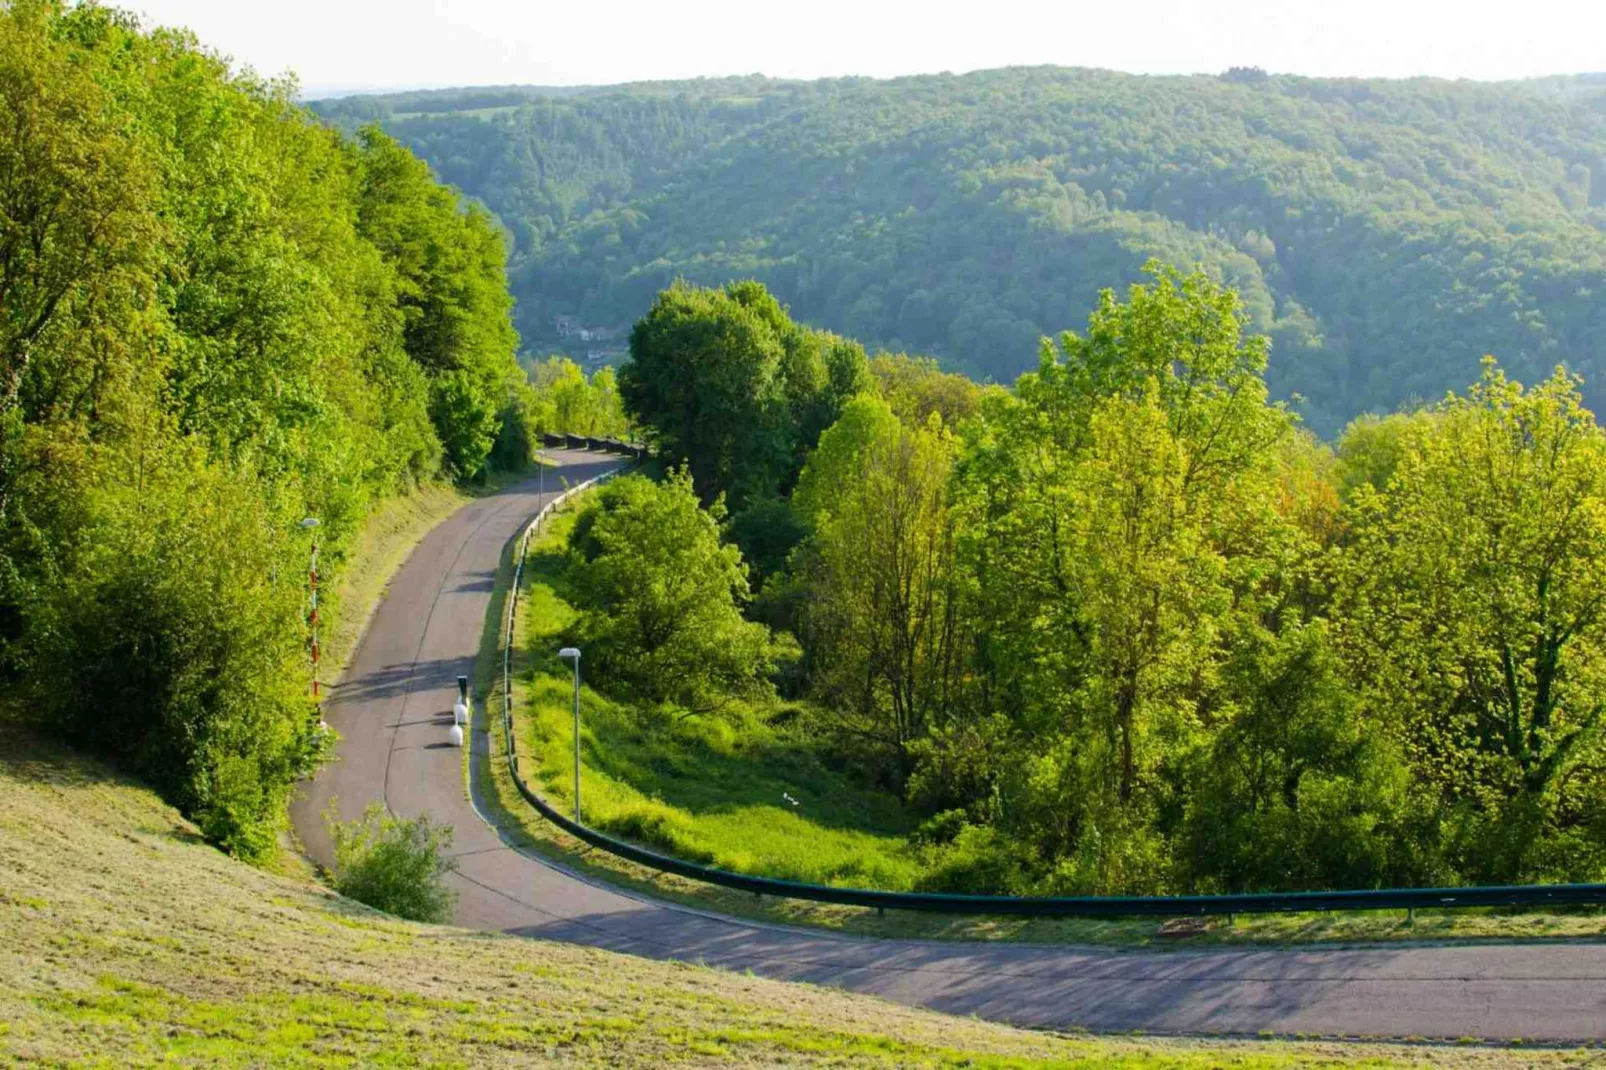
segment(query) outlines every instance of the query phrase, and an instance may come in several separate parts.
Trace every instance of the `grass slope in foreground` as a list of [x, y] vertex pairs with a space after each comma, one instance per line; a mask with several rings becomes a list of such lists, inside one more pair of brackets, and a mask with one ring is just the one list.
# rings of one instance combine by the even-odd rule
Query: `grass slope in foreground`
[[[633, 709], [584, 687], [582, 703], [582, 792], [586, 823], [665, 853], [731, 870], [815, 883], [909, 889], [929, 862], [908, 840], [909, 823], [892, 800], [827, 767], [804, 746], [760, 723], [749, 725], [742, 740], [717, 718], [675, 722]], [[751, 895], [658, 872], [591, 850], [544, 821], [519, 795], [506, 768], [500, 718], [491, 717], [492, 759], [482, 783], [495, 822], [527, 846], [616, 885], [735, 916], [829, 928], [867, 936], [1146, 946], [1157, 942], [1157, 919], [975, 917], [874, 910]], [[554, 517], [530, 543], [515, 646], [515, 729], [523, 768], [533, 787], [565, 812], [572, 807], [573, 716], [570, 670], [554, 655], [576, 612], [559, 593], [564, 546], [576, 514], [572, 506]], [[1474, 910], [1360, 911], [1211, 918], [1208, 930], [1161, 946], [1480, 940], [1598, 940], [1606, 937], [1606, 911], [1586, 909], [1569, 912]], [[486, 641], [497, 640], [512, 563], [504, 561]], [[500, 708], [500, 680], [481, 679], [488, 709]], [[500, 664], [499, 651], [486, 647], [481, 664]], [[782, 801], [782, 791], [801, 801], [795, 810]]]
[[309, 884], [247, 867], [202, 844], [194, 829], [148, 790], [60, 749], [9, 731], [0, 736], [0, 1063], [255, 1065], [485, 1064], [644, 1065], [691, 1064], [1208, 1067], [1264, 1068], [1315, 1065], [1500, 1065], [1519, 1057], [1524, 1064], [1580, 1065], [1599, 1052], [1364, 1046], [1286, 1042], [1173, 1041], [1059, 1037], [899, 1007], [883, 1001], [697, 967], [641, 960], [603, 951], [396, 921]]

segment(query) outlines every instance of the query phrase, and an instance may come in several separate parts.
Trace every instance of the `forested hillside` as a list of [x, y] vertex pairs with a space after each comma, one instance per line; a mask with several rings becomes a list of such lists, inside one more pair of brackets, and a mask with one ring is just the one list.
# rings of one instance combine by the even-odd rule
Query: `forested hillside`
[[291, 87], [237, 75], [186, 34], [142, 29], [130, 16], [99, 7], [18, 2], [0, 6], [0, 703], [141, 773], [225, 849], [255, 859], [271, 851], [290, 784], [317, 764], [328, 741], [310, 697], [308, 565], [315, 537], [326, 581], [375, 502], [437, 477], [473, 478], [493, 463], [523, 464], [539, 402], [516, 362], [502, 238], [489, 217], [434, 181], [423, 163], [377, 130], [346, 140], [292, 101]]
[[1150, 256], [1185, 267], [1198, 262], [1242, 294], [1253, 329], [1274, 339], [1269, 381], [1274, 395], [1304, 394], [1306, 419], [1327, 435], [1359, 412], [1434, 398], [1474, 377], [1486, 352], [1528, 381], [1564, 362], [1586, 376], [1586, 395], [1597, 404], [1606, 339], [1606, 86], [1587, 78], [1504, 84], [1306, 79], [1237, 71], [1221, 77], [1162, 78], [1043, 67], [896, 79], [792, 83], [749, 78], [583, 90], [483, 89], [338, 101], [319, 110], [347, 127], [376, 118], [453, 183], [494, 210], [515, 238], [513, 285], [525, 345], [538, 351], [559, 314], [617, 328], [627, 326], [676, 275], [708, 285], [748, 276], [764, 282], [802, 319], [878, 347], [932, 354], [973, 375], [1008, 383], [1036, 363], [1038, 338], [1085, 321], [1100, 287], [1134, 280]]

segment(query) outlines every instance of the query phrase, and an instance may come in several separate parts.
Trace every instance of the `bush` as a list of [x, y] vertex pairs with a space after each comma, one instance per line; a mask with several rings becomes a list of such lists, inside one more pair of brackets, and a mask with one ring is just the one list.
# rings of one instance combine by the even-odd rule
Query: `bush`
[[335, 889], [343, 895], [404, 919], [427, 922], [449, 921], [458, 895], [444, 883], [446, 875], [457, 870], [456, 862], [442, 853], [453, 841], [453, 828], [434, 823], [426, 816], [408, 820], [389, 813], [382, 803], [372, 802], [357, 821], [343, 823], [336, 820], [333, 801], [324, 816], [336, 849]]
[[921, 892], [981, 895], [1023, 895], [1031, 889], [1030, 873], [1040, 865], [1027, 846], [1000, 833], [991, 827], [961, 824], [950, 842], [934, 850], [927, 872], [918, 879], [915, 890]]

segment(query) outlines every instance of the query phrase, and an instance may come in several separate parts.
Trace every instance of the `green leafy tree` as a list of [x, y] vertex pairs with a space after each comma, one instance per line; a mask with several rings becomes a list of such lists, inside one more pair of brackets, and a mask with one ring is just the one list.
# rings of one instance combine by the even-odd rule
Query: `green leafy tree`
[[[1151, 514], [1175, 524], [1175, 537], [1204, 537], [1189, 526], [1215, 524], [1208, 512], [1242, 500], [1230, 491], [1247, 473], [1264, 473], [1289, 435], [1290, 418], [1268, 402], [1260, 373], [1267, 357], [1265, 339], [1243, 336], [1243, 313], [1231, 292], [1197, 273], [1185, 278], [1155, 265], [1153, 285], [1133, 287], [1125, 304], [1106, 291], [1084, 338], [1069, 332], [1043, 346], [1038, 370], [1018, 381], [1014, 397], [984, 398], [980, 423], [971, 429], [960, 496], [965, 514], [961, 543], [980, 615], [987, 623], [975, 654], [989, 702], [1052, 720], [1079, 685], [1076, 650], [1082, 645], [1069, 569], [1079, 562], [1071, 528], [1083, 514], [1081, 478], [1163, 480], [1150, 490], [1176, 498], [1177, 508]], [[1111, 447], [1128, 433], [1173, 457], [1179, 468], [1174, 477], [1147, 468], [1135, 439], [1113, 474], [1085, 467], [1095, 416], [1105, 412]], [[1157, 531], [1157, 546], [1169, 546], [1173, 532]], [[1157, 413], [1164, 429], [1141, 427]], [[1134, 498], [1133, 508], [1148, 511], [1151, 503]], [[1112, 406], [1121, 399], [1137, 408]]]
[[865, 358], [858, 344], [795, 325], [784, 308], [761, 285], [747, 280], [711, 291], [679, 283], [660, 293], [651, 310], [635, 325], [631, 335], [631, 360], [620, 373], [619, 390], [629, 415], [666, 457], [685, 462], [705, 503], [725, 494], [736, 509], [787, 490], [821, 432], [835, 420], [843, 405], [869, 382]]
[[870, 387], [871, 381], [864, 352], [858, 344], [825, 332], [810, 331], [789, 324], [785, 327], [786, 351], [784, 362], [784, 379], [793, 457], [786, 482], [802, 470], [806, 458], [824, 431], [834, 423], [849, 400]]
[[871, 395], [861, 395], [846, 406], [841, 416], [822, 436], [818, 446], [811, 454], [798, 485], [791, 497], [791, 504], [801, 519], [811, 527], [818, 526], [828, 515], [838, 497], [849, 490], [853, 481], [861, 474], [866, 459], [877, 444], [895, 440], [900, 431], [897, 417], [886, 403]]
[[313, 768], [325, 743], [306, 699], [299, 571], [277, 570], [278, 562], [292, 559], [294, 522], [259, 484], [206, 464], [195, 447], [156, 443], [81, 490], [94, 537], [40, 610], [40, 634], [33, 646], [32, 665], [73, 666], [71, 672], [51, 672], [36, 696], [48, 721], [77, 743], [110, 754], [163, 790], [218, 845], [253, 862], [272, 855], [293, 780]]
[[129, 355], [116, 330], [121, 321], [138, 317], [155, 287], [153, 248], [166, 237], [155, 207], [158, 167], [120, 115], [114, 94], [97, 81], [95, 68], [48, 41], [57, 24], [50, 6], [18, 2], [0, 16], [0, 286], [0, 515], [6, 510], [23, 456], [24, 423], [82, 411], [102, 401], [115, 378], [128, 374]]
[[1364, 484], [1379, 492], [1386, 491], [1404, 455], [1413, 448], [1416, 439], [1428, 429], [1436, 417], [1430, 409], [1410, 414], [1394, 414], [1386, 417], [1364, 416], [1351, 423], [1337, 443], [1340, 482], [1346, 498], [1351, 497], [1356, 489]]
[[496, 438], [490, 457], [493, 466], [503, 470], [518, 470], [530, 464], [542, 442], [542, 435], [551, 425], [550, 407], [531, 383], [514, 381], [510, 386], [503, 409], [498, 416]]
[[431, 414], [452, 470], [462, 476], [476, 475], [489, 455], [510, 376], [516, 374], [517, 335], [512, 326], [504, 269], [506, 251], [501, 234], [483, 208], [462, 202], [454, 193], [434, 181], [426, 165], [375, 126], [360, 131], [361, 184], [358, 217], [359, 232], [379, 249], [394, 270], [406, 352], [431, 378]]
[[1589, 830], [1602, 811], [1601, 761], [1606, 651], [1606, 438], [1581, 403], [1576, 380], [1561, 372], [1526, 392], [1490, 362], [1468, 396], [1450, 398], [1405, 449], [1384, 491], [1365, 484], [1356, 490], [1337, 613], [1345, 648], [1365, 693], [1368, 719], [1404, 744], [1420, 785], [1446, 810], [1451, 860], [1468, 880], [1590, 879], [1601, 872], [1601, 846]]
[[491, 406], [489, 397], [474, 374], [464, 369], [452, 369], [435, 377], [431, 383], [429, 411], [441, 440], [446, 459], [452, 471], [464, 476], [473, 476], [481, 471], [496, 441], [503, 416], [501, 410]]
[[901, 354], [879, 355], [869, 362], [869, 367], [881, 395], [903, 421], [912, 425], [921, 425], [935, 412], [950, 429], [979, 411], [984, 388], [966, 376], [942, 371], [935, 359], [915, 357]]
[[552, 358], [542, 369], [542, 374], [538, 380], [538, 388], [550, 399], [555, 429], [565, 433], [588, 435], [593, 433], [598, 417], [598, 405], [595, 393], [578, 365], [564, 358]]
[[766, 578], [782, 574], [792, 553], [809, 533], [809, 526], [788, 501], [777, 499], [762, 499], [753, 502], [730, 519], [726, 534], [728, 539], [738, 547], [752, 574], [754, 588], [761, 588]]
[[589, 378], [577, 363], [565, 357], [551, 356], [533, 365], [529, 377], [533, 392], [533, 404], [539, 413], [538, 423], [543, 430], [559, 433], [601, 437], [614, 437], [630, 434], [630, 422], [624, 411], [616, 373], [609, 367], [598, 368]]
[[660, 294], [649, 313], [631, 330], [631, 360], [620, 376], [620, 390], [630, 413], [665, 456], [686, 463], [704, 502], [711, 502], [724, 493], [736, 504], [777, 491], [790, 450], [785, 421], [783, 363], [785, 351], [783, 312], [748, 289], [706, 290], [678, 284]]
[[1157, 268], [1153, 285], [1134, 287], [1125, 303], [1106, 293], [1085, 338], [1069, 333], [1044, 348], [1039, 370], [1018, 382], [1015, 397], [983, 397], [978, 418], [968, 426], [958, 485], [960, 579], [973, 642], [968, 656], [976, 674], [972, 717], [1007, 715], [1020, 759], [977, 780], [992, 785], [999, 827], [1036, 852], [1048, 888], [1085, 891], [1163, 890], [1176, 878], [1176, 816], [1186, 804], [1185, 768], [1211, 735], [1212, 710], [1245, 697], [1222, 693], [1217, 681], [1237, 628], [1261, 620], [1275, 632], [1292, 608], [1287, 603], [1311, 546], [1294, 518], [1278, 510], [1288, 489], [1281, 468], [1292, 440], [1290, 419], [1265, 399], [1265, 340], [1243, 337], [1243, 315], [1232, 294], [1200, 275], [1184, 277]]
[[594, 397], [594, 418], [590, 434], [601, 437], [621, 437], [630, 434], [630, 422], [624, 410], [616, 373], [611, 367], [604, 366], [591, 375], [590, 384]]
[[701, 508], [688, 474], [679, 470], [660, 484], [641, 476], [625, 476], [606, 485], [580, 515], [569, 538], [573, 560], [566, 574], [566, 583], [581, 614], [575, 637], [592, 667], [590, 678], [596, 685], [698, 713], [718, 712], [731, 698], [760, 696], [768, 690], [774, 655], [768, 629], [742, 619], [741, 608], [749, 597], [747, 571], [736, 548], [719, 541], [723, 507]]
[[1394, 739], [1369, 731], [1344, 668], [1319, 622], [1285, 628], [1280, 634], [1252, 626], [1231, 636], [1233, 654], [1223, 667], [1224, 691], [1233, 704], [1188, 771], [1190, 789], [1179, 855], [1184, 885], [1206, 892], [1323, 888], [1399, 887], [1439, 877], [1421, 851], [1407, 797], [1409, 771]]
[[27, 1], [0, 6], [0, 685], [19, 710], [148, 779], [222, 847], [251, 860], [272, 855], [292, 782], [317, 766], [329, 743], [308, 700], [304, 517], [316, 515], [325, 576], [338, 569], [374, 499], [403, 492], [448, 465], [466, 475], [483, 464], [515, 369], [501, 236], [483, 211], [467, 208], [402, 147], [375, 133], [358, 144], [311, 120], [289, 85], [238, 72], [183, 31], [145, 31], [134, 17], [103, 6]]
[[900, 778], [909, 771], [911, 745], [944, 719], [957, 699], [960, 647], [958, 610], [953, 589], [954, 534], [948, 510], [948, 485], [952, 464], [952, 442], [937, 420], [929, 428], [905, 428], [881, 399], [861, 395], [826, 434], [801, 479], [795, 498], [815, 531], [803, 554], [808, 587], [802, 625], [813, 691], [838, 714], [847, 730], [893, 752]]

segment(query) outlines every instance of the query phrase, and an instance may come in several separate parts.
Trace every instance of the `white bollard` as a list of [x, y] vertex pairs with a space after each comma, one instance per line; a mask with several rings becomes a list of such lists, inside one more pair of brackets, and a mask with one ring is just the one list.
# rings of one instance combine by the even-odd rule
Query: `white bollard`
[[464, 732], [461, 724], [454, 724], [449, 731], [449, 742], [452, 747], [462, 747], [464, 739]]
[[454, 705], [453, 711], [454, 719], [454, 725], [463, 725], [467, 724], [469, 711], [468, 707], [460, 698]]

